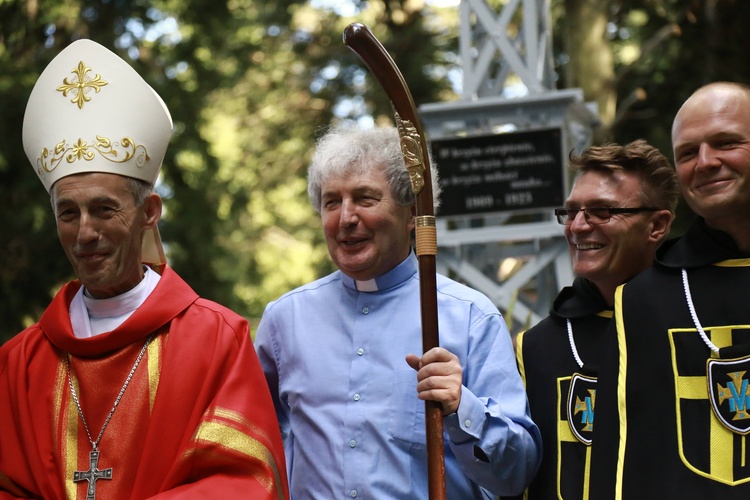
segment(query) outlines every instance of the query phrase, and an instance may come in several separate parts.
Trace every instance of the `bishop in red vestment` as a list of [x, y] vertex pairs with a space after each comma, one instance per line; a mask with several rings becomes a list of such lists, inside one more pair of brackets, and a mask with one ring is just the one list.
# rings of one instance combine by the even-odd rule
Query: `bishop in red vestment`
[[65, 357], [69, 355], [79, 398], [92, 433], [98, 433], [148, 335], [156, 333], [101, 438], [99, 470], [112, 469], [112, 480], [96, 480], [96, 495], [105, 499], [181, 498], [227, 498], [280, 499], [286, 498], [286, 477], [281, 439], [268, 389], [253, 348], [246, 321], [224, 307], [200, 297], [167, 266], [155, 290], [127, 321], [113, 331], [81, 340], [73, 335], [68, 308], [80, 284], [72, 281], [59, 292], [37, 323], [0, 347], [0, 467], [0, 498], [86, 498], [86, 483], [73, 483], [74, 471], [88, 471], [91, 446], [68, 387]]
[[60, 290], [38, 322], [0, 347], [0, 500], [11, 498], [76, 499], [215, 498], [288, 499], [288, 490], [282, 442], [270, 394], [251, 341], [247, 320], [217, 304], [201, 298], [166, 264], [157, 229], [162, 204], [153, 189], [172, 131], [172, 120], [161, 98], [125, 61], [95, 42], [80, 39], [64, 49], [45, 69], [31, 93], [24, 118], [23, 137], [26, 154], [51, 197], [60, 241], [78, 278]]

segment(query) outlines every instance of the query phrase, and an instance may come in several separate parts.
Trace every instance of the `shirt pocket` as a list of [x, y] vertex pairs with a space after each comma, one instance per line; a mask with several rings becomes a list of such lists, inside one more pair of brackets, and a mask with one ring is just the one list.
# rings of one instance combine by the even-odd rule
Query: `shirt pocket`
[[425, 413], [425, 402], [417, 397], [417, 373], [412, 369], [403, 369], [394, 371], [393, 386], [390, 401], [388, 423], [388, 434], [399, 443], [413, 449], [426, 450]]

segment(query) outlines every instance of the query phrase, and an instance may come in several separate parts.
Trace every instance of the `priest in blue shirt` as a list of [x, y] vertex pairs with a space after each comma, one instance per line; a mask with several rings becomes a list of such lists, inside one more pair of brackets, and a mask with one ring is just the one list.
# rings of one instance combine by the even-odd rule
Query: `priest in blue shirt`
[[[291, 499], [427, 499], [428, 493], [424, 400], [440, 401], [443, 410], [447, 498], [453, 500], [491, 498], [523, 492], [537, 470], [541, 457], [541, 434], [530, 418], [526, 396], [516, 366], [510, 334], [500, 313], [487, 296], [438, 274], [437, 291], [440, 346], [420, 355], [422, 348], [418, 262], [411, 249], [411, 233], [414, 227], [415, 201], [395, 128], [362, 129], [345, 126], [330, 129], [319, 141], [308, 174], [308, 191], [312, 204], [320, 213], [329, 252], [339, 271], [291, 291], [267, 306], [257, 332], [256, 346], [274, 401], [284, 441]], [[439, 200], [439, 190], [433, 187], [434, 199]], [[434, 187], [438, 176], [432, 171]]]

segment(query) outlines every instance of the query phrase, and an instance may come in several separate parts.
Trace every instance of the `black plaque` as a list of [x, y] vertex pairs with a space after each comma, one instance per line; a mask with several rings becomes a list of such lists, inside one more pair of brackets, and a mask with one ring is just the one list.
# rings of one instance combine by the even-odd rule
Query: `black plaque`
[[438, 170], [442, 192], [442, 203], [438, 215], [466, 215], [548, 208], [561, 206], [564, 199], [564, 171], [562, 157], [561, 130], [557, 128], [522, 132], [431, 141], [431, 148]]

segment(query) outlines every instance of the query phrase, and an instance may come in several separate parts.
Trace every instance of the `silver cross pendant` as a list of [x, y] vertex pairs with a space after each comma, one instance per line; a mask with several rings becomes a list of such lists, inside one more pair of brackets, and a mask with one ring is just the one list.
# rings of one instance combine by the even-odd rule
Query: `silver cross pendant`
[[100, 452], [95, 449], [90, 452], [90, 466], [88, 471], [74, 471], [73, 481], [75, 482], [88, 481], [87, 495], [86, 500], [95, 500], [96, 496], [96, 481], [102, 479], [112, 480], [112, 468], [101, 470], [97, 469]]

